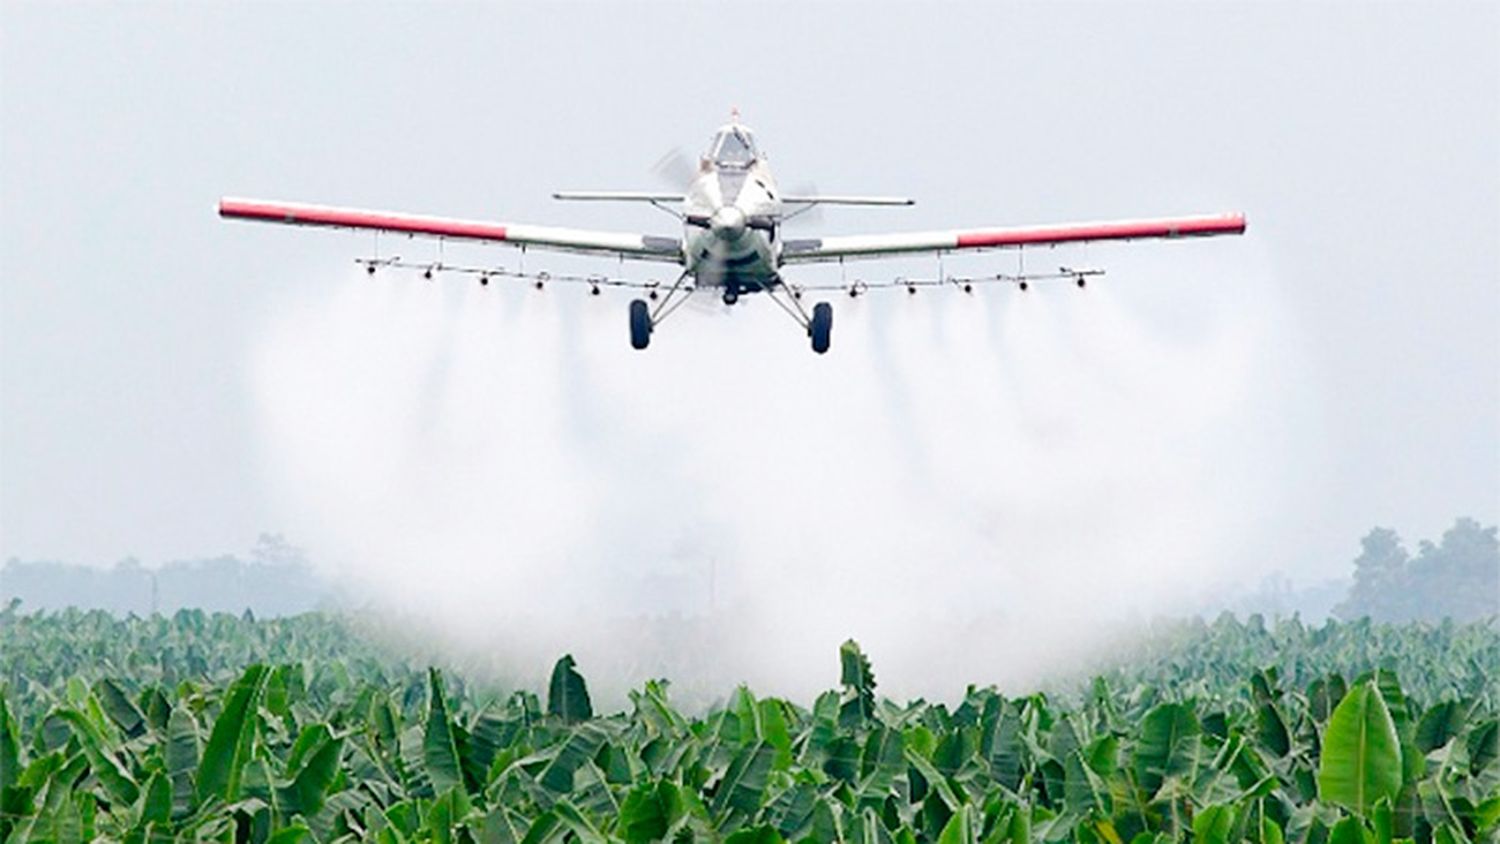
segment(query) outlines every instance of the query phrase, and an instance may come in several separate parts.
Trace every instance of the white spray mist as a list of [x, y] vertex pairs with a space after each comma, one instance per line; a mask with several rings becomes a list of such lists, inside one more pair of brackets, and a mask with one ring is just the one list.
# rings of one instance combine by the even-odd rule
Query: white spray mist
[[[571, 650], [606, 700], [651, 676], [663, 675], [707, 698], [747, 681], [758, 691], [805, 697], [836, 682], [836, 646], [852, 635], [871, 653], [885, 693], [951, 698], [972, 682], [1019, 690], [1059, 674], [1118, 634], [1122, 619], [1167, 610], [1259, 565], [1244, 542], [1281, 504], [1282, 464], [1299, 458], [1282, 422], [1290, 415], [1316, 416], [1298, 367], [1296, 335], [1265, 272], [1224, 249], [1191, 255], [1198, 245], [1164, 248], [1080, 292], [1065, 284], [1022, 292], [1006, 288], [837, 299], [833, 352], [815, 357], [798, 329], [768, 302], [749, 296], [731, 311], [711, 303], [686, 308], [662, 326], [645, 354], [627, 348], [624, 298], [564, 288], [540, 292], [392, 274], [308, 280], [287, 296], [256, 348], [253, 371], [270, 490], [294, 535], [343, 587], [466, 660], [480, 659], [509, 681], [536, 682], [560, 653]], [[1150, 283], [1187, 291], [1208, 266], [1217, 303], [1175, 327], [1170, 309], [1153, 324], [1129, 299]]]

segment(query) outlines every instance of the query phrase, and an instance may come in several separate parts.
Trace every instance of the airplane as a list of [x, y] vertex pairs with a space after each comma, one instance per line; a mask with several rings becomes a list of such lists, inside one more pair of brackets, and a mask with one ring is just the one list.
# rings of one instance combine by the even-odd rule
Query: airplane
[[[653, 305], [637, 297], [628, 305], [631, 347], [646, 350], [656, 327], [695, 291], [717, 291], [725, 305], [735, 305], [743, 294], [765, 293], [804, 329], [815, 353], [826, 354], [831, 344], [832, 308], [828, 301], [815, 303], [810, 313], [801, 304], [803, 293], [833, 287], [789, 283], [783, 274], [796, 266], [818, 262], [1031, 247], [1099, 241], [1239, 235], [1247, 229], [1243, 213], [1018, 227], [984, 228], [820, 237], [783, 237], [783, 224], [817, 206], [911, 206], [913, 200], [897, 197], [782, 193], [752, 132], [735, 113], [715, 132], [684, 192], [566, 191], [554, 193], [556, 200], [642, 202], [673, 214], [684, 227], [680, 237], [458, 219], [340, 207], [224, 197], [217, 208], [222, 218], [308, 226], [370, 230], [401, 235], [509, 244], [521, 248], [611, 256], [621, 259], [671, 264], [682, 268], [674, 283], [640, 282], [596, 276], [562, 276], [559, 280], [584, 282], [597, 294], [602, 284], [645, 290]], [[1103, 270], [1059, 267], [1057, 273], [1007, 274], [964, 279], [902, 280], [837, 286], [854, 297], [873, 287], [903, 287], [914, 294], [919, 286], [956, 285], [970, 293], [977, 282], [1010, 282], [1025, 290], [1034, 280], [1069, 279], [1081, 286]], [[419, 267], [429, 280], [436, 271], [454, 270], [477, 275], [482, 285], [494, 278], [529, 278], [540, 288], [553, 277], [503, 269], [403, 263], [399, 258], [358, 259], [372, 275], [379, 266]]]

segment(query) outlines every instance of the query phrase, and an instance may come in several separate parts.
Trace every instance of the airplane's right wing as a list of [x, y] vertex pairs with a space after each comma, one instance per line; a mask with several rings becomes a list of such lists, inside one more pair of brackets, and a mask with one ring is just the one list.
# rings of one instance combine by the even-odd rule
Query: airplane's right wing
[[969, 229], [871, 235], [838, 236], [823, 238], [790, 238], [783, 243], [782, 263], [796, 264], [856, 258], [873, 258], [925, 253], [938, 253], [1099, 241], [1194, 237], [1243, 234], [1246, 227], [1245, 215], [1238, 213], [1217, 215], [1066, 224], [1042, 226]]

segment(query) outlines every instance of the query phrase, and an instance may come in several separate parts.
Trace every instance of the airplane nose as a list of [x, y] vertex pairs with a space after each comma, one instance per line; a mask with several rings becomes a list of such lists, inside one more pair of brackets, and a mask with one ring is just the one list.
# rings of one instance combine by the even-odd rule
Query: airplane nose
[[719, 208], [715, 211], [710, 220], [710, 227], [714, 234], [721, 239], [731, 241], [739, 239], [745, 232], [747, 225], [747, 220], [743, 211], [737, 207], [731, 205]]

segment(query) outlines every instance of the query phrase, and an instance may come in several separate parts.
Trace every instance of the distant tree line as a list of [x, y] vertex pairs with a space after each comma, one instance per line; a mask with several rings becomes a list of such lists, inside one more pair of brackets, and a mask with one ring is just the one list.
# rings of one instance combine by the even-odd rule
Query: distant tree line
[[1496, 526], [1484, 527], [1471, 518], [1459, 518], [1437, 543], [1421, 540], [1413, 557], [1396, 532], [1388, 528], [1375, 528], [1363, 538], [1361, 554], [1355, 559], [1353, 580], [1346, 597], [1332, 612], [1343, 620], [1367, 616], [1380, 621], [1439, 620], [1450, 617], [1464, 622], [1500, 616], [1500, 547]]
[[19, 600], [24, 610], [58, 610], [70, 607], [101, 609], [120, 615], [170, 614], [180, 609], [191, 608], [240, 614], [249, 611], [258, 616], [285, 616], [311, 611], [330, 601], [329, 586], [317, 576], [301, 551], [278, 535], [262, 534], [246, 559], [230, 555], [207, 559], [174, 561], [152, 569], [130, 557], [108, 568], [52, 562], [23, 562], [13, 558], [0, 567], [0, 607]]
[[[301, 551], [278, 535], [263, 534], [245, 560], [235, 556], [172, 562], [154, 569], [129, 558], [108, 568], [10, 559], [0, 570], [0, 607], [19, 599], [25, 610], [102, 609], [120, 615], [168, 614], [187, 608], [271, 616], [293, 615], [335, 604], [339, 598], [329, 583], [318, 576]], [[1282, 616], [1297, 613], [1310, 620], [1332, 615], [1350, 620], [1367, 616], [1378, 621], [1480, 620], [1500, 616], [1500, 546], [1495, 525], [1487, 528], [1471, 518], [1459, 518], [1437, 543], [1421, 540], [1413, 556], [1393, 529], [1377, 527], [1364, 536], [1351, 580], [1334, 580], [1298, 590], [1283, 575], [1269, 577], [1257, 592], [1228, 608], [1234, 611]]]

